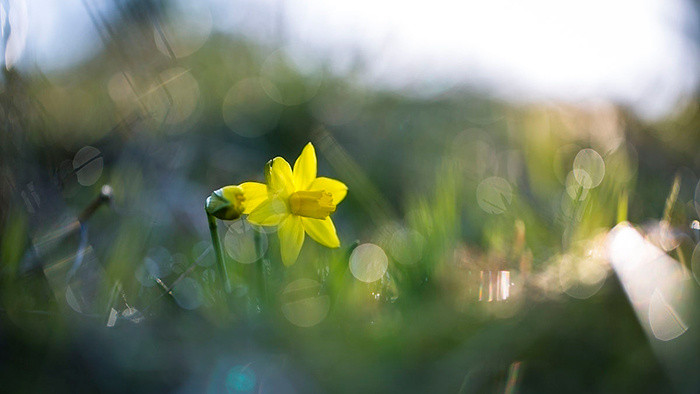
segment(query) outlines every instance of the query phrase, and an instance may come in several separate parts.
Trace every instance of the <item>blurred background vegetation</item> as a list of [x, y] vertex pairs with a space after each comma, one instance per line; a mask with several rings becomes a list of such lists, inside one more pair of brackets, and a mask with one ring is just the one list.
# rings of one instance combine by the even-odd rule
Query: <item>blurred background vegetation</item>
[[[700, 273], [700, 183], [700, 116], [697, 95], [682, 100], [672, 112], [656, 120], [642, 119], [630, 108], [602, 100], [592, 104], [508, 102], [474, 90], [455, 88], [427, 97], [367, 86], [351, 73], [339, 77], [325, 67], [307, 69], [279, 43], [259, 43], [242, 36], [214, 32], [203, 38], [177, 24], [169, 1], [117, 1], [117, 13], [105, 15], [84, 2], [104, 47], [88, 60], [62, 71], [21, 70], [5, 64], [0, 91], [0, 225], [0, 378], [4, 391], [345, 392], [696, 392], [700, 389], [697, 296]], [[274, 229], [253, 228], [243, 219], [223, 224], [221, 235], [234, 292], [232, 302], [223, 303], [203, 206], [205, 198], [216, 188], [249, 180], [264, 181], [263, 165], [276, 155], [293, 161], [309, 140], [317, 147], [320, 175], [341, 179], [350, 191], [334, 216], [342, 247], [331, 251], [307, 239], [296, 265], [283, 268]], [[647, 245], [673, 261], [679, 273], [657, 314], [653, 300], [638, 308], [610, 263], [610, 230], [623, 221], [632, 223]], [[650, 267], [645, 282], [662, 282]]]

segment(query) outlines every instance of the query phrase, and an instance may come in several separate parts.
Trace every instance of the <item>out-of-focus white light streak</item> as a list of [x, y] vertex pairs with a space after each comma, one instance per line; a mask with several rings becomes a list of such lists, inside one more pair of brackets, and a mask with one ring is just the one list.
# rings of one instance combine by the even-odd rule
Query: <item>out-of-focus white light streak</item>
[[687, 276], [683, 268], [680, 264], [642, 236], [637, 230], [625, 223], [621, 223], [608, 234], [608, 257], [621, 282], [639, 320], [649, 335], [663, 341], [673, 340], [689, 329], [682, 314], [690, 299], [683, 290]]

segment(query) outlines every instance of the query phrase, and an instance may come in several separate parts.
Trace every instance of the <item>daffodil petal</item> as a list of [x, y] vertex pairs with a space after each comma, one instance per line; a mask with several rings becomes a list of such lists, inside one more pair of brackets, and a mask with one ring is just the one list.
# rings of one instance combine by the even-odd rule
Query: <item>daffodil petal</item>
[[[267, 186], [264, 184], [256, 182], [246, 182], [239, 185], [243, 190], [245, 199], [244, 202], [244, 209], [243, 214], [250, 214], [254, 209], [268, 198]], [[224, 189], [224, 195], [226, 198], [226, 189]]]
[[333, 198], [333, 204], [337, 205], [344, 199], [347, 194], [348, 187], [343, 183], [337, 180], [329, 178], [323, 177], [319, 177], [314, 179], [310, 186], [308, 190], [314, 191], [315, 190], [324, 190], [332, 194]]
[[280, 224], [278, 231], [278, 235], [280, 243], [280, 251], [283, 263], [286, 267], [294, 264], [299, 254], [304, 241], [304, 228], [301, 221], [301, 217], [290, 215]]
[[334, 225], [330, 217], [323, 219], [318, 219], [303, 217], [300, 218], [304, 229], [309, 235], [313, 239], [317, 242], [329, 248], [336, 248], [340, 246], [340, 242], [337, 235]]
[[270, 161], [266, 167], [266, 175], [268, 182], [268, 190], [270, 194], [277, 195], [288, 196], [295, 191], [292, 169], [287, 161], [281, 157], [276, 157]]
[[304, 148], [302, 152], [295, 162], [293, 170], [293, 176], [295, 185], [298, 190], [306, 190], [314, 179], [316, 178], [317, 170], [317, 160], [314, 147], [310, 142]]
[[274, 226], [280, 224], [289, 214], [286, 205], [282, 199], [274, 197], [267, 199], [258, 205], [248, 216], [248, 221], [253, 224], [267, 226]]

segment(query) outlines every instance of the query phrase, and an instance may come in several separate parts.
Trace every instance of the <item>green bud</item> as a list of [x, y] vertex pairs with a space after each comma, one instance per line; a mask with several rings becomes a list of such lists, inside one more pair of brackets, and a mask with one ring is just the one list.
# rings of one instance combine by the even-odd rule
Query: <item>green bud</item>
[[240, 217], [244, 210], [244, 203], [245, 199], [243, 189], [238, 186], [227, 186], [213, 192], [206, 200], [205, 209], [208, 214], [222, 220], [234, 220]]

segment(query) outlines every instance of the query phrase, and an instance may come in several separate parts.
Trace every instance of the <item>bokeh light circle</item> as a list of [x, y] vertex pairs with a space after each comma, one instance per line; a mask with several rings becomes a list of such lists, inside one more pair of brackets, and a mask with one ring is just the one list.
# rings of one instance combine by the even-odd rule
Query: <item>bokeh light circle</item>
[[512, 201], [513, 195], [512, 187], [508, 181], [499, 177], [489, 177], [480, 182], [476, 190], [477, 204], [486, 212], [492, 214], [500, 214], [506, 212]]
[[393, 232], [389, 241], [389, 251], [392, 257], [398, 262], [405, 265], [411, 265], [416, 263], [421, 259], [425, 243], [424, 237], [418, 232], [400, 227]]
[[[249, 264], [254, 262], [261, 258], [267, 250], [268, 246], [268, 242], [267, 235], [263, 232], [255, 231], [253, 227], [246, 221], [242, 220], [237, 220], [230, 225], [224, 239], [224, 247], [229, 256], [238, 262], [244, 264]], [[256, 245], [256, 236], [258, 240]]]
[[361, 281], [369, 283], [379, 280], [386, 272], [388, 268], [388, 257], [382, 248], [374, 244], [366, 243], [355, 248], [350, 257], [350, 271], [355, 278]]
[[187, 69], [179, 67], [174, 67], [160, 73], [158, 78], [143, 96], [142, 101], [154, 121], [158, 123], [162, 122], [171, 125], [179, 124], [189, 118], [195, 111], [198, 105], [200, 97], [200, 90], [197, 82]]
[[213, 23], [211, 13], [206, 2], [174, 1], [169, 3], [159, 21], [154, 27], [153, 32], [157, 49], [167, 56], [179, 58], [189, 56], [198, 50], [207, 40], [211, 32]]
[[101, 176], [103, 169], [103, 158], [100, 150], [91, 146], [85, 146], [76, 153], [73, 160], [73, 169], [76, 175], [78, 182], [83, 186], [89, 186], [94, 184]]
[[171, 268], [172, 274], [178, 275], [183, 273], [189, 267], [190, 263], [186, 255], [178, 252], [172, 255], [172, 261]]
[[119, 72], [112, 75], [107, 84], [108, 93], [110, 97], [115, 103], [119, 109], [125, 112], [129, 112], [137, 108], [139, 98], [134, 89], [130, 81], [134, 79], [129, 73], [123, 72]]
[[134, 273], [135, 278], [137, 279], [142, 286], [147, 287], [152, 287], [156, 284], [155, 279], [148, 271], [145, 264], [140, 264], [136, 269]]
[[574, 159], [573, 166], [573, 172], [576, 180], [583, 188], [590, 189], [597, 187], [603, 180], [605, 173], [605, 164], [601, 156], [595, 150], [588, 148], [580, 150]]
[[197, 308], [202, 305], [204, 298], [203, 290], [199, 282], [192, 278], [186, 278], [188, 277], [182, 279], [173, 286], [172, 293], [173, 297], [179, 306], [184, 309], [192, 310]]
[[281, 308], [286, 319], [291, 323], [300, 327], [311, 327], [316, 325], [325, 319], [330, 309], [330, 300], [329, 296], [319, 293], [321, 286], [316, 280], [303, 278], [295, 281], [287, 285], [282, 294], [283, 302]]
[[[679, 295], [673, 293], [681, 293], [679, 289], [683, 289], [682, 283], [678, 283], [677, 290], [664, 289], [656, 288], [650, 298], [648, 310], [649, 325], [655, 337], [662, 341], [670, 341], [684, 334], [688, 329], [688, 327], [679, 314], [675, 305], [667, 299], [669, 295]], [[677, 299], [682, 299], [682, 297], [677, 297]]]
[[155, 278], [162, 278], [171, 274], [174, 261], [172, 256], [166, 248], [162, 247], [156, 247], [149, 250], [148, 254], [143, 263], [149, 275]]

